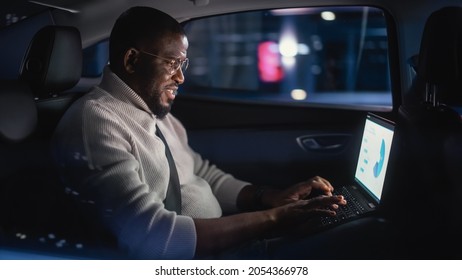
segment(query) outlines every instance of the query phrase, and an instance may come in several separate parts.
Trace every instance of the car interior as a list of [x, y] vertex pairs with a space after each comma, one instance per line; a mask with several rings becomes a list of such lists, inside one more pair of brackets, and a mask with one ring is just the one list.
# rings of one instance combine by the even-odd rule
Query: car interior
[[111, 237], [86, 230], [92, 227], [75, 205], [75, 194], [63, 186], [52, 157], [51, 137], [59, 120], [72, 103], [99, 83], [104, 68], [108, 62], [108, 40], [113, 23], [122, 12], [131, 6], [151, 6], [167, 12], [183, 24], [189, 40], [188, 56], [191, 62], [171, 112], [187, 127], [190, 146], [217, 166], [243, 180], [282, 188], [317, 175], [328, 178], [334, 187], [353, 180], [366, 117], [370, 112], [396, 124], [394, 143], [386, 176], [383, 203], [372, 217], [384, 222], [392, 233], [387, 241], [394, 245], [392, 251], [383, 252], [382, 259], [460, 259], [462, 255], [462, 221], [458, 209], [458, 198], [461, 194], [462, 142], [462, 3], [458, 0], [431, 1], [359, 0], [298, 0], [292, 1], [230, 0], [112, 1], [108, 0], [60, 1], [51, 0], [31, 1], [2, 1], [0, 35], [0, 155], [0, 259], [118, 259], [126, 257], [118, 252]]

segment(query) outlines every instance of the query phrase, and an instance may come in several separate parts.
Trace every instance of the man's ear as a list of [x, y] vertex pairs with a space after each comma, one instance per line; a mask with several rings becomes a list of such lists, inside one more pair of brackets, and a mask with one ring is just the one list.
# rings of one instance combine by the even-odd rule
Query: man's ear
[[127, 73], [131, 74], [135, 72], [136, 64], [138, 60], [138, 57], [140, 52], [134, 48], [130, 48], [125, 52], [123, 64], [124, 68], [124, 69]]

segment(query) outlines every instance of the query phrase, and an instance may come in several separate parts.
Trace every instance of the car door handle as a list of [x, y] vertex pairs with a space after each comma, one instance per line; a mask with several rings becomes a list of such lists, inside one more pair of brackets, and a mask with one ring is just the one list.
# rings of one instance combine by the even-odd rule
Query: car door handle
[[303, 150], [308, 151], [315, 151], [319, 152], [328, 151], [340, 151], [345, 147], [351, 135], [347, 134], [320, 134], [318, 135], [308, 135], [300, 136], [296, 138], [298, 144]]

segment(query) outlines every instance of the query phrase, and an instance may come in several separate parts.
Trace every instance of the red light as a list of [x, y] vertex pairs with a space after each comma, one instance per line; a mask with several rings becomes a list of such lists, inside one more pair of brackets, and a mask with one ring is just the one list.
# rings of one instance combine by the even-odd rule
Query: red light
[[277, 43], [269, 41], [259, 43], [258, 50], [258, 63], [259, 77], [261, 81], [266, 82], [280, 82], [284, 75], [283, 70], [281, 64], [281, 59], [278, 51], [278, 47]]

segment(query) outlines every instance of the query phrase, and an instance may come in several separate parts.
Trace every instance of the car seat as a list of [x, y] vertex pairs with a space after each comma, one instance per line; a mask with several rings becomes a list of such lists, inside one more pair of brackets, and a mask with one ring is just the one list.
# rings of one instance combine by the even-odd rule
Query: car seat
[[0, 81], [0, 132], [2, 139], [0, 146], [2, 152], [0, 180], [1, 180], [0, 211], [4, 238], [11, 244], [35, 243], [39, 246], [51, 245], [55, 248], [65, 247], [64, 238], [58, 239], [61, 232], [67, 231], [65, 223], [56, 223], [57, 220], [65, 221], [64, 217], [70, 213], [63, 211], [62, 192], [51, 156], [49, 142], [53, 128], [53, 124], [58, 122], [60, 116], [65, 110], [68, 102], [55, 101], [54, 95], [73, 87], [80, 78], [82, 66], [82, 50], [80, 34], [77, 28], [62, 26], [46, 26], [37, 32], [30, 44], [23, 61], [19, 80], [13, 81]]
[[23, 164], [22, 156], [23, 152], [19, 144], [26, 140], [35, 131], [37, 123], [37, 111], [33, 95], [31, 89], [27, 84], [20, 81], [8, 80], [0, 81], [0, 183], [0, 241], [5, 237], [8, 227], [6, 211], [8, 198], [6, 185], [7, 185], [6, 179], [13, 175], [16, 170], [22, 168]]
[[462, 125], [460, 115], [455, 109], [462, 104], [462, 7], [446, 7], [432, 13], [425, 23], [416, 69], [416, 75], [411, 88], [399, 110], [399, 118], [396, 130], [400, 149], [400, 166], [394, 184], [394, 220], [398, 222], [404, 231], [403, 241], [409, 250], [408, 255], [413, 258], [459, 258], [461, 254], [458, 238], [461, 217], [459, 219], [456, 195], [460, 192], [461, 178], [459, 174], [462, 169], [455, 170], [456, 166], [461, 166], [462, 154], [459, 147], [462, 143]]

